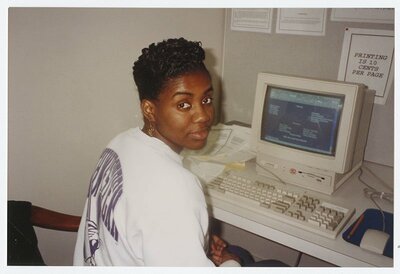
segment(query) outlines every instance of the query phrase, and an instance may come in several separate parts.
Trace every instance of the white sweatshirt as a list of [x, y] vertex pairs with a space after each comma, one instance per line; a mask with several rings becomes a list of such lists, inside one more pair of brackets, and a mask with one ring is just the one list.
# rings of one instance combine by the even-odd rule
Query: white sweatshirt
[[[85, 206], [78, 234], [74, 257], [74, 265], [96, 265], [101, 266], [108, 265], [131, 266], [215, 266], [207, 257], [205, 251], [208, 228], [208, 213], [201, 185], [196, 176], [182, 166], [182, 158], [159, 139], [148, 137], [138, 127], [122, 133], [113, 139], [102, 154], [97, 167], [91, 179], [88, 196]], [[220, 266], [240, 266], [235, 261], [228, 261]]]

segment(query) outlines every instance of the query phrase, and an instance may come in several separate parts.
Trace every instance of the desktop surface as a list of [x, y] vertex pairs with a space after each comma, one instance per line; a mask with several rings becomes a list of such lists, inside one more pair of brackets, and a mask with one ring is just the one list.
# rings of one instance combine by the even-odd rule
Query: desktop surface
[[[357, 220], [358, 216], [367, 209], [375, 207], [374, 203], [363, 195], [365, 186], [358, 180], [358, 171], [336, 191], [331, 195], [314, 193], [329, 202], [330, 201], [334, 204], [339, 204], [351, 209], [355, 208], [355, 213], [351, 217], [335, 239], [328, 238], [282, 222], [246, 208], [240, 205], [236, 200], [228, 201], [212, 197], [206, 195], [206, 199], [211, 207], [211, 213], [215, 218], [276, 242], [331, 263], [340, 266], [353, 266], [358, 267], [369, 266], [392, 267], [394, 259], [365, 250], [344, 240], [341, 235], [353, 222]], [[372, 170], [385, 181], [393, 184], [393, 168], [366, 162], [363, 164]], [[239, 171], [234, 171], [247, 175], [256, 176], [255, 160], [247, 161], [245, 168]], [[376, 181], [370, 174], [364, 173], [363, 178], [370, 185], [380, 190], [386, 186], [377, 183]], [[393, 204], [385, 201], [379, 203], [383, 210], [389, 212], [393, 212]], [[260, 176], [259, 181], [268, 181], [268, 179]], [[292, 186], [295, 190], [298, 187]]]

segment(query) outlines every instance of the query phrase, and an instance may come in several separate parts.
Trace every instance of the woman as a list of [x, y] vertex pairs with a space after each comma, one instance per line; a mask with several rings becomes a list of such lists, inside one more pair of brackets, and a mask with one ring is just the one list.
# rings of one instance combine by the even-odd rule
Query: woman
[[208, 215], [201, 184], [196, 177], [182, 166], [182, 159], [179, 154], [183, 148], [192, 149], [201, 149], [205, 144], [213, 120], [214, 112], [212, 101], [213, 90], [210, 75], [204, 64], [205, 53], [199, 42], [192, 42], [182, 38], [165, 40], [142, 50], [142, 54], [133, 65], [133, 76], [138, 89], [144, 121], [143, 129], [134, 128], [120, 134], [111, 141], [102, 155], [90, 182], [89, 191], [78, 235], [74, 257], [74, 265], [124, 265], [147, 266], [239, 266], [238, 257], [228, 252], [225, 243], [217, 237], [212, 237], [210, 260], [205, 251], [207, 247]]

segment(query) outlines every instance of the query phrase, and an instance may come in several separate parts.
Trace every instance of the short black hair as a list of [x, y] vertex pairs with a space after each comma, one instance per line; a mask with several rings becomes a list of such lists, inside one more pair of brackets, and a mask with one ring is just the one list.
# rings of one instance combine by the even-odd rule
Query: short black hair
[[140, 100], [147, 99], [157, 99], [160, 92], [168, 80], [181, 76], [187, 73], [202, 70], [208, 72], [203, 62], [205, 58], [205, 53], [200, 42], [189, 41], [183, 38], [174, 38], [165, 40], [156, 44], [154, 43], [150, 44], [148, 48], [142, 49], [142, 54], [134, 64], [133, 69], [133, 74], [134, 80], [138, 89]]

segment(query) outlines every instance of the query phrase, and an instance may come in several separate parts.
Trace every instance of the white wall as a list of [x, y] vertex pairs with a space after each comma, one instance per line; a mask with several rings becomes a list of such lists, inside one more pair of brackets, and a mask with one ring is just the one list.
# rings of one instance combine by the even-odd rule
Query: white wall
[[[269, 34], [252, 32], [232, 31], [230, 27], [231, 11], [229, 10], [226, 17], [225, 42], [222, 100], [223, 121], [237, 120], [251, 124], [255, 92], [257, 73], [264, 72], [290, 74], [308, 77], [337, 80], [345, 27], [356, 28], [394, 30], [394, 24], [380, 24], [345, 22], [335, 22], [330, 20], [331, 8], [328, 11], [325, 36], [292, 35], [275, 33], [275, 23], [278, 9], [274, 9], [272, 32]], [[393, 167], [394, 161], [394, 85], [392, 85], [386, 105], [375, 105], [374, 107], [365, 157], [368, 160]]]
[[[206, 62], [213, 75], [215, 90], [219, 90], [222, 61], [224, 22], [224, 9], [100, 9], [10, 8], [9, 13], [9, 119], [8, 138], [9, 142], [8, 169], [8, 199], [27, 200], [37, 205], [72, 214], [81, 215], [90, 177], [102, 150], [111, 138], [119, 132], [142, 123], [136, 90], [131, 72], [133, 63], [139, 55], [142, 48], [166, 38], [183, 36], [188, 39], [201, 41], [207, 52]], [[37, 229], [41, 249], [47, 263], [53, 265], [67, 265], [72, 263], [72, 250], [75, 240], [75, 233], [52, 232], [44, 229]]]

